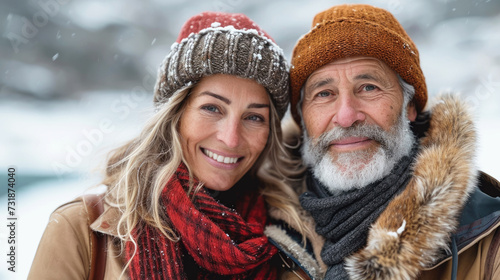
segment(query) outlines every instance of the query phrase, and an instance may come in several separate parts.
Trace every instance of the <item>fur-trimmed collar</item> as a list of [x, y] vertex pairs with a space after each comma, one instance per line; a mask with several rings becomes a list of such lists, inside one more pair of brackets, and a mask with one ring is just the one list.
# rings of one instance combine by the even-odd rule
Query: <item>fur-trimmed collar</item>
[[366, 247], [346, 259], [346, 267], [351, 279], [415, 279], [421, 270], [434, 264], [439, 258], [442, 250], [448, 250], [451, 234], [456, 230], [460, 213], [475, 185], [477, 172], [473, 161], [475, 156], [476, 134], [472, 119], [464, 102], [451, 95], [439, 97], [431, 110], [430, 126], [426, 134], [421, 140], [421, 148], [414, 164], [414, 174], [409, 184], [401, 194], [394, 198], [369, 231]]

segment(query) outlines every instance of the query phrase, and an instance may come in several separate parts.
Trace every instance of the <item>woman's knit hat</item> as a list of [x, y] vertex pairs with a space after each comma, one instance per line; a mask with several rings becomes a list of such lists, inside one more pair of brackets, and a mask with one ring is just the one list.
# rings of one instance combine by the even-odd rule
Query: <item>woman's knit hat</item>
[[266, 88], [281, 119], [286, 111], [289, 101], [289, 81], [288, 66], [282, 50], [274, 42], [271, 37], [251, 20], [243, 14], [236, 14], [209, 12], [205, 12], [192, 17], [184, 24], [176, 41], [172, 46], [170, 52], [166, 57], [160, 67], [157, 82], [155, 88], [154, 100], [157, 105], [165, 102], [178, 90], [197, 82], [203, 77], [215, 74], [229, 74], [254, 80]]
[[420, 64], [418, 51], [414, 43], [394, 16], [386, 10], [368, 5], [358, 5], [343, 5], [335, 6], [316, 15], [313, 21], [312, 28], [309, 32], [300, 38], [293, 51], [290, 71], [291, 91], [291, 112], [296, 122], [300, 124], [300, 117], [297, 111], [297, 105], [300, 99], [300, 91], [309, 76], [317, 69], [337, 59], [349, 57], [361, 56], [374, 57], [384, 62], [401, 76], [403, 80], [412, 85], [415, 89], [414, 103], [418, 112], [422, 112], [427, 100], [427, 92], [425, 80]]

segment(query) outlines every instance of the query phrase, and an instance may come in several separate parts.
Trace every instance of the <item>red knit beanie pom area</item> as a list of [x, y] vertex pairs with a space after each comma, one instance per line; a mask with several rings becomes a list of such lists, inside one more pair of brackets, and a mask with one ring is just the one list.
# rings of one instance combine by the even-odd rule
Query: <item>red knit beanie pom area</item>
[[236, 13], [232, 14], [217, 12], [203, 12], [188, 19], [181, 29], [176, 42], [180, 43], [182, 39], [187, 38], [190, 34], [194, 33], [198, 33], [202, 30], [210, 27], [214, 28], [219, 27], [223, 27], [232, 26], [238, 30], [256, 30], [262, 35], [274, 41], [271, 37], [254, 22], [243, 14]]

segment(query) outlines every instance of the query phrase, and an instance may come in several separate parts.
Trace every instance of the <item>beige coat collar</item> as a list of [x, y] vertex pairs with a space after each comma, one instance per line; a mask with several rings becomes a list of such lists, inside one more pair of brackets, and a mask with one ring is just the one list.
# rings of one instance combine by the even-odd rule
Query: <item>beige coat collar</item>
[[118, 237], [118, 222], [121, 216], [121, 212], [118, 208], [109, 206], [106, 202], [104, 206], [104, 211], [89, 227], [93, 230], [99, 232], [116, 237]]

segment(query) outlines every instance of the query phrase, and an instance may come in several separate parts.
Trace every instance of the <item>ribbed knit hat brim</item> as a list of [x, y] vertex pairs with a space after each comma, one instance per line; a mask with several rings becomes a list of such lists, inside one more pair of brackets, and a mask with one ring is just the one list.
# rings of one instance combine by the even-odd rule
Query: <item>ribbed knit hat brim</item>
[[289, 101], [289, 82], [288, 65], [281, 48], [263, 34], [254, 29], [236, 29], [231, 25], [223, 27], [214, 24], [210, 27], [204, 29], [197, 33], [192, 33], [178, 43], [174, 44], [160, 67], [159, 76], [155, 89], [154, 102], [159, 103], [165, 102], [178, 90], [198, 81], [203, 77], [215, 74], [229, 74], [254, 80], [266, 88], [281, 118], [285, 114]]
[[291, 112], [295, 120], [300, 124], [300, 119], [296, 106], [300, 99], [300, 91], [309, 76], [317, 69], [337, 59], [358, 56], [373, 57], [382, 61], [399, 74], [403, 80], [415, 87], [414, 101], [418, 112], [422, 111], [427, 101], [427, 92], [424, 75], [420, 67], [418, 50], [413, 42], [396, 19], [388, 11], [367, 5], [341, 5], [329, 9], [317, 15], [313, 22], [313, 28], [299, 40], [293, 51], [290, 73], [291, 87]]

